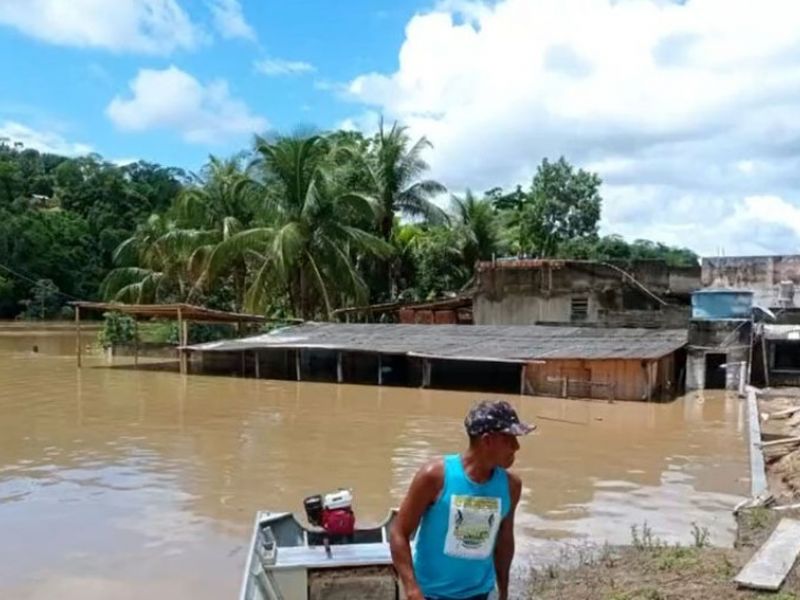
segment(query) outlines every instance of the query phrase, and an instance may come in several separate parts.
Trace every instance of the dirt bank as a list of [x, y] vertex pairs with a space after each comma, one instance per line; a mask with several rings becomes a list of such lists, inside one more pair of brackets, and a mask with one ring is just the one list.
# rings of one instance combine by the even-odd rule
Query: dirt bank
[[669, 600], [744, 599], [800, 600], [800, 575], [796, 564], [779, 594], [763, 593], [738, 588], [732, 579], [766, 539], [782, 517], [800, 518], [800, 511], [777, 511], [758, 508], [741, 512], [737, 517], [738, 526], [737, 543], [734, 549], [711, 548], [706, 545], [708, 533], [696, 528], [693, 532], [694, 544], [689, 546], [668, 545], [653, 537], [646, 525], [632, 531], [631, 545], [622, 547], [588, 547], [578, 548], [560, 557], [559, 564], [531, 571], [528, 598], [542, 600]]
[[[800, 502], [800, 388], [780, 388], [760, 391], [758, 395], [758, 404], [761, 417], [762, 440], [766, 443], [763, 449], [766, 466], [769, 489], [778, 504], [789, 504]], [[777, 440], [796, 439], [794, 443], [776, 443]]]

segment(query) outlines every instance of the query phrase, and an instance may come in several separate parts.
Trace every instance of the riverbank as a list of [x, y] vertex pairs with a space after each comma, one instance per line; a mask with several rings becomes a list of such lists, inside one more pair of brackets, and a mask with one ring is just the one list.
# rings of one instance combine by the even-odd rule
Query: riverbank
[[527, 588], [528, 598], [539, 600], [697, 600], [727, 599], [744, 600], [767, 598], [774, 600], [800, 600], [800, 571], [796, 564], [778, 593], [765, 593], [739, 588], [733, 579], [774, 530], [781, 518], [800, 518], [800, 511], [776, 511], [763, 508], [743, 510], [737, 516], [737, 538], [734, 548], [727, 549], [708, 547], [708, 532], [696, 526], [692, 529], [693, 543], [681, 546], [668, 544], [654, 536], [646, 524], [631, 530], [631, 543], [625, 546], [581, 547], [564, 552], [556, 563], [531, 571]]
[[760, 391], [758, 395], [758, 404], [761, 421], [762, 448], [766, 468], [769, 491], [777, 504], [789, 504], [800, 503], [800, 388], [781, 388]]

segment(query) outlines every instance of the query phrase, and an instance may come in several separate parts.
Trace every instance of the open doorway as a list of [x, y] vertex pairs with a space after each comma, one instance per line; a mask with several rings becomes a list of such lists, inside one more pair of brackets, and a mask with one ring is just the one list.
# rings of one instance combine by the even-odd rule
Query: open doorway
[[726, 389], [726, 370], [721, 366], [726, 363], [726, 354], [722, 353], [710, 353], [705, 355], [705, 389]]

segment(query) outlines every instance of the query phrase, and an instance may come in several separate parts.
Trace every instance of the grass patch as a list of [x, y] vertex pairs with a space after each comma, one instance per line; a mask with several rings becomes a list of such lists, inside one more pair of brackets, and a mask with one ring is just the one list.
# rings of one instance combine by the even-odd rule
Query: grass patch
[[744, 518], [748, 527], [754, 530], [760, 530], [767, 526], [771, 520], [771, 514], [769, 508], [758, 507], [746, 511], [744, 514]]

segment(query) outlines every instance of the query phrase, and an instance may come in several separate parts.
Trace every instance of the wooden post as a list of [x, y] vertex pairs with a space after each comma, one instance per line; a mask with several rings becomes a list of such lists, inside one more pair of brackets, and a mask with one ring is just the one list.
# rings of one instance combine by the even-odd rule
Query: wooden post
[[298, 347], [295, 352], [296, 381], [301, 381], [301, 351]]
[[257, 349], [255, 352], [254, 350], [254, 369], [255, 377], [256, 379], [260, 379], [260, 354]]
[[383, 381], [382, 360], [382, 356], [379, 352], [378, 357], [378, 386], [383, 385]]
[[180, 306], [177, 310], [178, 336], [179, 340], [179, 348], [178, 350], [180, 366], [180, 374], [186, 374], [188, 370], [184, 347], [186, 343], [187, 332], [185, 327], [185, 323], [182, 316], [183, 315]]
[[429, 388], [431, 383], [431, 364], [428, 358], [423, 359], [422, 370], [422, 388]]
[[527, 367], [527, 363], [522, 363], [520, 370], [521, 374], [520, 375], [520, 395], [525, 395], [526, 391]]
[[341, 384], [343, 381], [343, 370], [342, 353], [338, 351], [337, 356], [337, 383]]
[[139, 348], [139, 341], [138, 324], [138, 320], [134, 315], [134, 366], [138, 368]]
[[652, 366], [652, 362], [648, 362], [645, 367], [647, 372], [647, 398], [648, 402], [652, 401], [653, 389], [654, 381], [653, 383], [651, 364]]
[[765, 333], [762, 329], [761, 343], [762, 349], [762, 358], [764, 373], [765, 387], [770, 387], [769, 378], [769, 365], [766, 340]]
[[562, 398], [566, 398], [568, 394], [569, 382], [569, 377], [567, 376], [563, 376], [562, 379], [562, 388], [561, 392]]
[[80, 321], [80, 308], [77, 304], [75, 307], [76, 341], [76, 348], [77, 366], [80, 368], [82, 365], [82, 351]]

